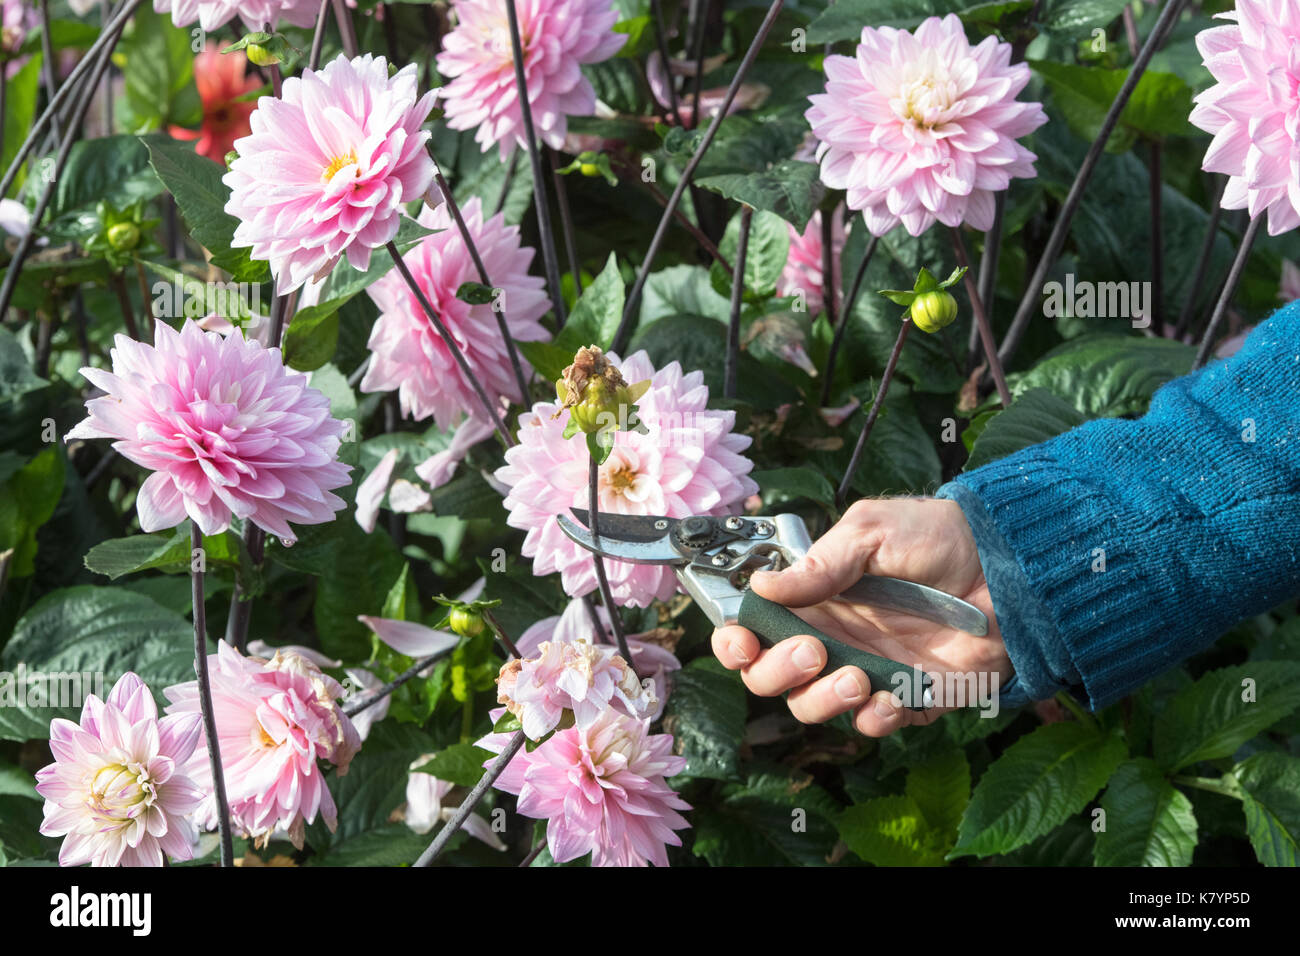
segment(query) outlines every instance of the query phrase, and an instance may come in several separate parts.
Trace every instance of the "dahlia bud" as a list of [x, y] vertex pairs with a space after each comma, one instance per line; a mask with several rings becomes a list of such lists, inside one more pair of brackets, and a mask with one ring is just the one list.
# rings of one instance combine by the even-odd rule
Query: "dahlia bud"
[[579, 163], [579, 170], [584, 177], [594, 178], [603, 174], [600, 167], [594, 163], [588, 162]]
[[627, 422], [635, 403], [649, 387], [649, 381], [628, 385], [617, 367], [610, 362], [599, 347], [591, 346], [579, 350], [572, 365], [565, 369], [561, 379], [556, 383], [557, 395], [562, 405], [555, 418], [566, 408], [570, 413], [569, 435], [579, 430], [589, 435], [618, 427]]
[[249, 61], [260, 67], [267, 67], [281, 63], [281, 58], [276, 52], [261, 44], [249, 43], [244, 50]]
[[910, 307], [910, 315], [917, 328], [928, 333], [936, 332], [952, 323], [957, 316], [958, 306], [954, 297], [944, 289], [921, 293], [915, 298]]
[[454, 607], [450, 613], [450, 626], [453, 632], [462, 637], [469, 638], [475, 637], [482, 633], [485, 627], [485, 622], [482, 614], [471, 607]]
[[131, 222], [120, 222], [109, 227], [107, 231], [107, 238], [109, 245], [113, 250], [125, 252], [135, 249], [139, 244], [141, 236], [140, 230], [136, 224]]

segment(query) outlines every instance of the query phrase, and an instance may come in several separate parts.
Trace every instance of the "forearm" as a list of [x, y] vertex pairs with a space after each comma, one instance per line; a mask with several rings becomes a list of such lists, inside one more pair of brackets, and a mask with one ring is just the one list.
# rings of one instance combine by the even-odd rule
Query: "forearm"
[[1258, 328], [1237, 356], [1164, 386], [1141, 420], [1098, 420], [958, 477], [938, 493], [960, 504], [974, 531], [1001, 630], [1017, 673], [1017, 689], [1038, 700], [1062, 688], [1082, 685], [1093, 707], [1104, 706], [1209, 644], [1236, 622], [1300, 594], [1300, 305], [1292, 305]]

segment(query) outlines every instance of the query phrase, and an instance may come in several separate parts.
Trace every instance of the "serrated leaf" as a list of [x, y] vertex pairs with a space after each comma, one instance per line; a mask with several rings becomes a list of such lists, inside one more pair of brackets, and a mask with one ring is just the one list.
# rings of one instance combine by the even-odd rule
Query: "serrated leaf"
[[[172, 531], [154, 534], [142, 534], [104, 541], [91, 548], [84, 557], [84, 565], [90, 570], [114, 580], [129, 574], [156, 569], [188, 572], [191, 562], [191, 541], [188, 521]], [[204, 538], [205, 560], [210, 567], [213, 563], [237, 566], [239, 562], [239, 548], [237, 536], [230, 531]]]
[[[1072, 131], [1082, 139], [1093, 140], [1099, 133], [1103, 120], [1128, 76], [1128, 69], [1108, 69], [1044, 60], [1030, 60], [1031, 67], [1046, 80]], [[1160, 137], [1167, 135], [1191, 135], [1196, 132], [1187, 119], [1192, 107], [1192, 89], [1177, 75], [1148, 70], [1143, 73], [1119, 117], [1119, 125], [1107, 148], [1120, 149], [1130, 143], [1133, 135]], [[1129, 138], [1116, 138], [1121, 130], [1128, 130]]]
[[309, 859], [305, 865], [316, 867], [399, 867], [412, 865], [431, 842], [432, 836], [415, 833], [403, 824], [394, 823], [368, 831], [331, 845], [326, 853]]
[[1125, 745], [1119, 736], [1102, 734], [1088, 726], [1072, 721], [1045, 725], [1019, 739], [992, 764], [979, 781], [960, 826], [957, 845], [948, 858], [970, 855], [986, 856], [1009, 852], [1047, 833], [1071, 815], [1080, 811], [1095, 795], [1125, 757]]
[[908, 866], [939, 866], [944, 864], [944, 852], [948, 845], [941, 833], [928, 825], [920, 807], [910, 795], [897, 795], [876, 798], [847, 808], [839, 820], [840, 837], [850, 849], [864, 860], [883, 867]]
[[1105, 812], [1105, 829], [1097, 833], [1094, 854], [1095, 866], [1157, 866], [1184, 867], [1190, 865], [1197, 840], [1197, 823], [1189, 799], [1172, 786], [1154, 763], [1149, 758], [1138, 758], [1122, 764], [1110, 780], [1101, 800], [1101, 807]]
[[1027, 372], [1011, 377], [1010, 385], [1014, 397], [1036, 388], [1045, 388], [1067, 401], [1087, 417], [1118, 417], [1145, 412], [1151, 398], [1161, 385], [1190, 371], [1194, 355], [1193, 347], [1169, 340], [1112, 334], [1101, 334], [1076, 339], [1051, 351]]
[[1300, 866], [1300, 758], [1280, 753], [1261, 753], [1248, 758], [1232, 770], [1241, 789], [1248, 835], [1259, 861], [1266, 866]]
[[456, 298], [471, 305], [482, 305], [491, 303], [494, 296], [494, 289], [480, 282], [468, 281], [461, 284], [456, 291]]
[[[1156, 763], [1167, 772], [1175, 772], [1194, 763], [1231, 756], [1247, 741], [1300, 707], [1300, 663], [1288, 661], [1253, 661], [1246, 664], [1208, 672], [1191, 685], [1178, 693], [1160, 713], [1155, 721], [1153, 747]], [[1254, 700], [1242, 700], [1247, 691], [1246, 681], [1252, 681]]]
[[681, 775], [686, 777], [733, 778], [738, 772], [739, 748], [744, 735], [747, 704], [744, 687], [738, 674], [728, 671], [713, 658], [700, 658], [673, 674], [673, 693], [668, 697], [663, 720], [664, 730], [674, 736], [674, 753], [686, 758], [687, 764]]
[[338, 828], [331, 841], [342, 841], [383, 826], [398, 807], [404, 802], [411, 763], [433, 747], [429, 734], [408, 723], [386, 720], [374, 725], [361, 748], [343, 775], [334, 774], [331, 785], [339, 811]]
[[338, 301], [330, 302], [304, 309], [294, 315], [284, 336], [283, 351], [285, 364], [298, 371], [313, 371], [332, 360], [338, 347], [339, 326]]
[[713, 175], [698, 179], [698, 185], [731, 200], [743, 203], [757, 210], [772, 213], [802, 232], [825, 197], [826, 189], [820, 178], [820, 169], [816, 164], [792, 159], [781, 159], [766, 169], [754, 172]]
[[1072, 405], [1046, 389], [1036, 388], [1022, 392], [1008, 409], [992, 414], [975, 440], [964, 470], [973, 469], [1065, 432], [1085, 421], [1085, 417]]
[[1043, 5], [1041, 19], [1044, 26], [1051, 31], [1071, 35], [1087, 34], [1095, 28], [1106, 26], [1120, 16], [1129, 0], [1048, 0]]
[[[792, 777], [786, 772], [752, 773], [744, 782], [728, 784], [721, 789], [718, 799], [690, 814], [694, 835], [691, 852], [715, 866], [825, 865], [834, 847], [836, 835], [834, 820], [839, 805], [808, 776]], [[677, 778], [670, 778], [670, 786], [675, 785]]]
[[66, 465], [62, 448], [50, 445], [12, 473], [0, 486], [0, 552], [12, 550], [7, 574], [15, 578], [24, 578], [33, 575], [38, 546], [37, 534], [40, 528], [53, 514], [63, 491]]
[[596, 345], [603, 349], [608, 348], [621, 320], [625, 297], [625, 284], [617, 266], [616, 255], [612, 252], [600, 274], [583, 291], [552, 347], [567, 353], [566, 367], [573, 362], [574, 355], [580, 348]]
[[49, 382], [35, 374], [25, 352], [14, 334], [6, 328], [0, 327], [0, 402], [8, 402], [16, 399], [29, 392], [45, 387]]
[[911, 768], [906, 778], [905, 791], [920, 809], [926, 824], [949, 839], [943, 850], [947, 850], [955, 838], [962, 817], [969, 802], [971, 789], [971, 771], [965, 755], [960, 749], [949, 750]]
[[[790, 237], [786, 222], [774, 213], [755, 211], [751, 221], [744, 270], [744, 299], [748, 302], [761, 301], [774, 295], [782, 272], [789, 257]], [[729, 223], [720, 244], [720, 252], [731, 262], [736, 263], [743, 216], [737, 213]], [[730, 298], [733, 275], [716, 262], [711, 267], [711, 280], [716, 291]]]
[[801, 498], [806, 498], [830, 510], [835, 508], [834, 499], [835, 491], [830, 482], [821, 472], [809, 467], [793, 467], [754, 471], [750, 476], [758, 485], [766, 505], [770, 507]]

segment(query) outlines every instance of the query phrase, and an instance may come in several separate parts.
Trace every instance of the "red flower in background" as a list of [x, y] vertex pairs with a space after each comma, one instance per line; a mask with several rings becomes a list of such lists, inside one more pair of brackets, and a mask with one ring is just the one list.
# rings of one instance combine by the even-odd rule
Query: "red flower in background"
[[216, 46], [209, 44], [197, 57], [195, 63], [195, 78], [203, 109], [203, 118], [199, 131], [173, 126], [168, 130], [173, 137], [188, 141], [197, 139], [196, 152], [223, 165], [236, 140], [251, 134], [249, 117], [255, 108], [255, 101], [240, 101], [239, 98], [261, 85], [255, 78], [245, 76], [246, 58], [241, 53], [222, 55]]

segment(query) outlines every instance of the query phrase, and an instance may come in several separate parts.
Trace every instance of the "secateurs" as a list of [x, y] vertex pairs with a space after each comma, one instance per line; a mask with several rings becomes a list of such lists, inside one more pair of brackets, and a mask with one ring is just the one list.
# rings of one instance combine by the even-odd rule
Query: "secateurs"
[[[597, 536], [565, 515], [557, 516], [560, 527], [570, 539], [592, 552], [630, 563], [672, 565], [681, 583], [715, 626], [737, 623], [753, 631], [765, 647], [795, 635], [811, 635], [823, 642], [828, 656], [824, 674], [847, 664], [862, 668], [874, 688], [898, 691], [905, 702], [921, 701], [910, 709], [919, 710], [935, 705], [930, 677], [917, 669], [846, 644], [812, 626], [785, 607], [764, 598], [748, 588], [748, 576], [756, 570], [780, 570], [799, 560], [812, 545], [804, 520], [797, 515], [666, 518], [654, 516], [627, 516], [602, 512], [598, 515]], [[906, 613], [978, 636], [987, 635], [988, 619], [976, 606], [928, 586], [894, 578], [866, 575], [836, 598]], [[573, 508], [577, 520], [589, 525], [589, 512]]]

